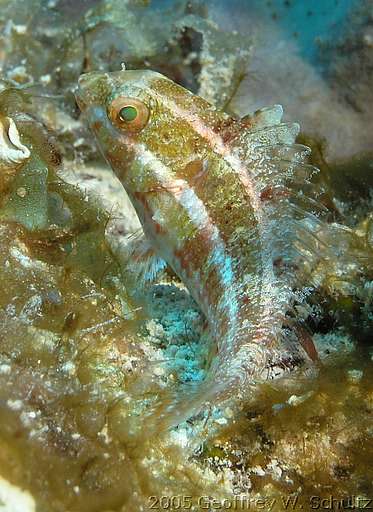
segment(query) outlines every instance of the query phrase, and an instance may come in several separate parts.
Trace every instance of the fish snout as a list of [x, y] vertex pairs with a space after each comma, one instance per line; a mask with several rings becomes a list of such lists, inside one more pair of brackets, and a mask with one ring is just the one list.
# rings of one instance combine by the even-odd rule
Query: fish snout
[[78, 81], [78, 86], [75, 92], [76, 100], [80, 109], [83, 111], [93, 104], [104, 104], [108, 92], [107, 87], [107, 82], [105, 78], [105, 73], [99, 72], [91, 72], [81, 75]]
[[88, 89], [92, 89], [92, 88], [99, 78], [103, 76], [103, 73], [97, 72], [88, 72], [90, 73], [85, 73], [80, 76], [78, 80], [78, 86], [80, 90], [85, 91]]

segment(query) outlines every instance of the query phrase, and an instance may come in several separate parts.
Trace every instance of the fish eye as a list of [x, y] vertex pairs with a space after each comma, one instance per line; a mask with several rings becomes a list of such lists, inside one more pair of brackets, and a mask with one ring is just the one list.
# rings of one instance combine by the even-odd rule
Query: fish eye
[[138, 114], [137, 108], [131, 105], [129, 105], [121, 108], [118, 115], [121, 121], [126, 122], [131, 122], [135, 120]]
[[149, 119], [150, 113], [148, 107], [141, 101], [135, 98], [119, 97], [113, 100], [108, 110], [109, 117], [116, 126], [123, 130], [136, 132], [142, 130], [146, 125]]

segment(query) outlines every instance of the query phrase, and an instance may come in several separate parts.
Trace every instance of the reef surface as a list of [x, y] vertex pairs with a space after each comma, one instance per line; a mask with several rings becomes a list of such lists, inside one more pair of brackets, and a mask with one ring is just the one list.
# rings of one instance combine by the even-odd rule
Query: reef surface
[[[369, 2], [325, 2], [311, 9], [302, 2], [189, 2], [30, 0], [26, 11], [21, 0], [0, 0], [0, 341], [0, 511], [97, 512], [156, 510], [284, 510], [287, 500], [306, 510], [329, 505], [327, 499], [354, 499], [361, 509], [373, 495], [372, 438], [373, 387], [372, 308], [373, 303], [372, 130], [373, 5]], [[310, 284], [307, 299], [295, 313], [315, 343], [320, 360], [309, 374], [294, 372], [279, 385], [269, 380], [258, 387], [255, 396], [220, 407], [218, 403], [163, 435], [146, 436], [146, 411], [179, 386], [203, 380], [211, 353], [203, 316], [179, 279], [168, 269], [142, 290], [136, 289], [142, 268], [127, 253], [128, 236], [141, 226], [124, 191], [99, 154], [75, 104], [74, 93], [79, 75], [89, 70], [119, 70], [124, 62], [127, 67], [156, 69], [230, 113], [241, 115], [273, 103], [283, 103], [287, 119], [301, 122], [299, 141], [312, 147], [311, 162], [321, 169], [314, 179], [324, 189], [323, 200], [329, 211], [321, 241], [335, 247], [335, 261], [306, 262], [305, 285]], [[336, 242], [329, 228], [336, 221], [345, 228]]]

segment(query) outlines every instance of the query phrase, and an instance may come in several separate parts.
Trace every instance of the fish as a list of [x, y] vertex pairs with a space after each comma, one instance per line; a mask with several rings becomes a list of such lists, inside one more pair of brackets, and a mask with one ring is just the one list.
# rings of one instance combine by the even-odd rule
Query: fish
[[[243, 396], [258, 382], [273, 377], [280, 366], [290, 368], [295, 355], [286, 345], [285, 339], [296, 336], [296, 329], [290, 333], [288, 315], [294, 301], [294, 262], [305, 246], [310, 251], [317, 245], [315, 232], [318, 220], [317, 201], [309, 194], [309, 203], [302, 187], [308, 186], [316, 169], [308, 163], [309, 148], [295, 142], [300, 129], [298, 123], [282, 122], [283, 110], [280, 105], [267, 107], [239, 119], [228, 114], [159, 73], [151, 70], [123, 70], [116, 72], [90, 72], [80, 77], [76, 95], [77, 101], [102, 153], [123, 185], [139, 217], [143, 230], [138, 242], [142, 254], [152, 254], [151, 275], [168, 264], [185, 285], [205, 316], [216, 350], [204, 381], [182, 393], [162, 412], [163, 424], [170, 428], [198, 413], [207, 404], [220, 404], [229, 398]], [[306, 347], [312, 360], [316, 357], [313, 343], [308, 338]]]

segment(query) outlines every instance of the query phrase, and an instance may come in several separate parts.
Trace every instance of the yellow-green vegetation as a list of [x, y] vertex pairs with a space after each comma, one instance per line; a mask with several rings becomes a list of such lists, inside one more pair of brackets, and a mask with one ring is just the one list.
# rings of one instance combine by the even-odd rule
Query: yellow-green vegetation
[[0, 278], [3, 286], [0, 298], [1, 347], [0, 360], [0, 475], [16, 485], [29, 490], [36, 499], [38, 510], [67, 511], [118, 510], [123, 506], [135, 511], [162, 487], [167, 494], [169, 478], [174, 478], [173, 491], [184, 489], [185, 494], [200, 482], [197, 469], [177, 468], [176, 459], [183, 460], [176, 447], [163, 449], [161, 444], [151, 444], [146, 434], [146, 415], [142, 418], [141, 411], [162, 387], [161, 373], [156, 373], [160, 363], [151, 360], [151, 372], [147, 367], [152, 350], [140, 336], [137, 308], [129, 299], [121, 267], [107, 240], [105, 231], [110, 215], [91, 197], [58, 177], [61, 160], [52, 136], [38, 120], [23, 96], [17, 93], [11, 109], [7, 90], [0, 98], [1, 115], [15, 121], [20, 139], [32, 152], [12, 172], [2, 175], [0, 214]]
[[[311, 510], [311, 496], [326, 500], [332, 495], [336, 500], [353, 496], [370, 497], [373, 474], [371, 459], [373, 452], [370, 416], [372, 412], [372, 375], [373, 363], [362, 353], [353, 357], [340, 357], [331, 365], [326, 364], [317, 379], [305, 382], [292, 390], [276, 389], [271, 386], [262, 386], [256, 403], [244, 406], [234, 423], [230, 425], [212, 441], [206, 445], [199, 458], [217, 473], [225, 468], [231, 474], [235, 488], [240, 492], [243, 487], [254, 505], [259, 498], [266, 498], [267, 511], [271, 499], [275, 500], [273, 510], [279, 511], [284, 509], [282, 500], [292, 496], [304, 510]], [[360, 371], [353, 370], [355, 365]], [[253, 510], [261, 510], [254, 506]]]
[[[14, 102], [12, 110], [2, 96], [3, 115], [15, 119], [21, 142], [33, 151], [14, 171], [3, 175], [0, 215], [0, 278], [3, 285], [0, 300], [1, 345], [0, 360], [0, 476], [31, 493], [39, 511], [76, 512], [147, 510], [163, 496], [162, 504], [170, 510], [190, 509], [204, 510], [211, 496], [219, 503], [234, 503], [239, 511], [249, 500], [252, 510], [260, 510], [261, 499], [275, 500], [272, 510], [282, 510], [282, 500], [294, 496], [306, 507], [310, 496], [327, 497], [331, 494], [341, 498], [353, 494], [367, 497], [370, 491], [372, 446], [369, 420], [373, 410], [372, 362], [368, 353], [341, 356], [324, 365], [317, 377], [291, 380], [288, 385], [259, 387], [255, 399], [235, 407], [201, 412], [199, 416], [161, 438], [147, 431], [147, 411], [158, 398], [167, 405], [168, 392], [180, 378], [186, 382], [197, 375], [198, 346], [193, 337], [197, 332], [201, 344], [202, 319], [180, 290], [167, 285], [148, 290], [140, 320], [126, 287], [126, 275], [104, 234], [109, 215], [94, 199], [58, 177], [61, 160], [52, 134], [28, 112], [25, 101]], [[357, 254], [370, 242], [371, 223], [368, 218], [347, 234], [364, 242]], [[333, 270], [329, 269], [320, 288], [327, 297], [335, 297]], [[177, 331], [178, 345], [172, 345], [172, 330]], [[326, 334], [319, 347], [328, 347]], [[335, 308], [341, 310], [340, 294]], [[367, 305], [372, 300], [367, 287]], [[241, 502], [233, 496], [245, 496]]]
[[[132, 376], [138, 374], [147, 358], [143, 346], [135, 341], [132, 323], [125, 320], [120, 311], [120, 303], [105, 289], [95, 284], [86, 272], [73, 265], [49, 264], [35, 256], [29, 248], [29, 237], [24, 228], [14, 223], [1, 223], [1, 282], [5, 284], [1, 292], [0, 417], [0, 476], [33, 493], [40, 511], [71, 511], [140, 510], [140, 504], [147, 504], [147, 497], [160, 491], [189, 492], [200, 483], [193, 468], [179, 468], [175, 461], [183, 462], [183, 455], [174, 447], [169, 456], [159, 443], [151, 446], [146, 437], [146, 423], [143, 436], [134, 441], [130, 414], [136, 414], [136, 397], [144, 391], [145, 382], [136, 389], [131, 388]], [[168, 486], [167, 482], [172, 476], [175, 480]]]
[[[148, 412], [159, 406], [168, 406], [169, 393], [202, 379], [211, 354], [202, 316], [182, 285], [169, 275], [141, 292], [134, 264], [125, 269], [123, 255], [113, 248], [105, 232], [112, 216], [95, 197], [68, 183], [61, 171], [82, 169], [83, 177], [89, 164], [105, 167], [78, 113], [72, 92], [82, 71], [120, 69], [123, 59], [130, 69], [151, 67], [229, 110], [229, 100], [240, 81], [250, 45], [239, 35], [223, 31], [210, 20], [204, 2], [175, 1], [172, 9], [148, 11], [151, 2], [138, 0], [73, 2], [47, 2], [12, 0], [0, 0], [0, 128], [0, 242], [0, 507], [2, 511], [2, 478], [32, 494], [37, 512], [134, 512], [151, 509], [184, 510], [208, 510], [209, 502], [218, 510], [231, 501], [233, 510], [282, 510], [289, 497], [297, 497], [304, 510], [310, 510], [309, 498], [372, 497], [372, 462], [373, 364], [372, 360], [373, 256], [371, 155], [360, 156], [352, 161], [325, 163], [323, 143], [304, 136], [298, 140], [312, 147], [312, 162], [322, 170], [314, 179], [326, 190], [321, 199], [330, 211], [318, 236], [323, 244], [335, 244], [335, 261], [320, 259], [305, 261], [314, 288], [308, 296], [310, 309], [300, 305], [296, 311], [309, 323], [322, 362], [312, 376], [295, 374], [288, 382], [262, 384], [246, 402], [210, 408], [161, 437], [148, 429]], [[341, 223], [347, 228], [334, 239], [332, 221]], [[8, 134], [13, 121], [21, 141]]]
[[[327, 314], [322, 321], [328, 326], [341, 325], [352, 333], [354, 337], [365, 343], [369, 343], [372, 335], [372, 319], [373, 245], [372, 200], [371, 192], [373, 183], [370, 170], [372, 159], [372, 154], [360, 155], [351, 159], [328, 164], [323, 156], [325, 141], [313, 139], [301, 133], [298, 141], [311, 147], [311, 163], [318, 167], [320, 171], [314, 178], [321, 190], [320, 200], [328, 209], [327, 217], [328, 222], [323, 225], [318, 234], [321, 251], [319, 260], [311, 271], [311, 280], [316, 285], [314, 301], [320, 305]], [[322, 247], [333, 247], [337, 260], [330, 262], [322, 257]], [[336, 233], [333, 227], [335, 221], [344, 228]]]

